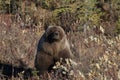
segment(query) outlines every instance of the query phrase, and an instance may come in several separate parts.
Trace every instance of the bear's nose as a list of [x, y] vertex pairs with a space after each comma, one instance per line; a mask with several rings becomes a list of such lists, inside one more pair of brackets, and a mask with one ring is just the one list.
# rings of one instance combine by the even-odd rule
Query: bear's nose
[[54, 35], [58, 35], [60, 33], [56, 32], [55, 31]]

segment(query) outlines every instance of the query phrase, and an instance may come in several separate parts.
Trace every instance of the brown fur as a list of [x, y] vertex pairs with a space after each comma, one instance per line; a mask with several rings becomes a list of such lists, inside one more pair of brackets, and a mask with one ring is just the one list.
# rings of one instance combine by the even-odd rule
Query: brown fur
[[66, 58], [71, 58], [72, 56], [72, 55], [68, 41], [66, 37], [66, 35], [63, 29], [59, 26], [52, 26], [48, 27], [48, 28], [43, 36], [40, 41], [40, 45], [37, 52], [35, 62], [35, 67], [39, 70], [41, 74], [48, 70], [51, 66], [53, 66], [55, 62], [61, 58], [65, 59]]

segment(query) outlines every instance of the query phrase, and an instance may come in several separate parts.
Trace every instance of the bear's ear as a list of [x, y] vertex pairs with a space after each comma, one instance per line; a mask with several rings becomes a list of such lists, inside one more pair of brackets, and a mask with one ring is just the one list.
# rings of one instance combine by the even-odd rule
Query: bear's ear
[[45, 26], [44, 28], [46, 31], [49, 27], [50, 28], [54, 26]]
[[48, 26], [47, 29], [53, 27], [55, 26]]
[[56, 26], [62, 28], [63, 29], [61, 26]]

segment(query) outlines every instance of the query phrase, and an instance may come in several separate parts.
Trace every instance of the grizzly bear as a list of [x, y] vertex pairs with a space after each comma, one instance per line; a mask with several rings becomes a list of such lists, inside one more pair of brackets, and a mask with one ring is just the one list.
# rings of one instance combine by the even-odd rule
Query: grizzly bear
[[66, 58], [72, 58], [73, 56], [70, 49], [70, 46], [66, 37], [65, 31], [61, 28], [63, 27], [57, 26], [49, 26], [46, 30], [42, 37], [41, 38], [39, 42], [37, 51], [35, 59], [35, 66], [38, 71], [39, 69], [39, 74], [42, 74], [50, 69], [55, 63], [57, 61], [61, 58], [65, 59]]

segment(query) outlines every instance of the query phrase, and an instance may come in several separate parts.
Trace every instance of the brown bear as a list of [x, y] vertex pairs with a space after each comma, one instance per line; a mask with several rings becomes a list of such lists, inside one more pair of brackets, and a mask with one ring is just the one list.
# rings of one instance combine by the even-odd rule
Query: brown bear
[[63, 29], [59, 26], [49, 26], [46, 30], [39, 42], [37, 52], [35, 59], [35, 66], [38, 71], [39, 69], [39, 73], [42, 74], [46, 71], [50, 69], [54, 64], [54, 63], [60, 59], [61, 58], [65, 59], [66, 58], [72, 58], [73, 56], [70, 49], [70, 46], [66, 37], [66, 35]]

